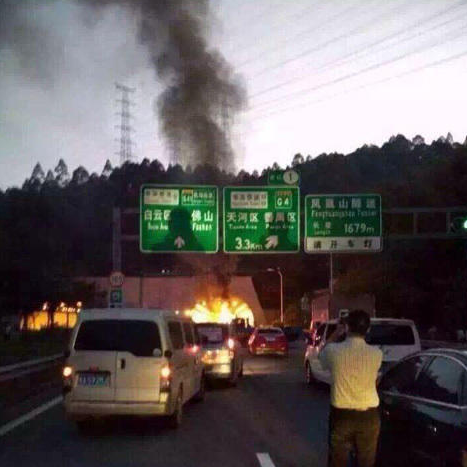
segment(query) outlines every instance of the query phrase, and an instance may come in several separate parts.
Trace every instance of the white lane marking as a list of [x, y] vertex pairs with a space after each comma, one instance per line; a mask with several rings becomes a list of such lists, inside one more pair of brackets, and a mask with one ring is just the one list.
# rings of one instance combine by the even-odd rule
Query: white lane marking
[[275, 466], [270, 457], [268, 453], [258, 453], [256, 454], [261, 467], [275, 467]]
[[24, 415], [0, 427], [0, 438], [6, 434], [20, 425], [32, 419], [63, 401], [63, 396], [59, 396], [55, 398]]

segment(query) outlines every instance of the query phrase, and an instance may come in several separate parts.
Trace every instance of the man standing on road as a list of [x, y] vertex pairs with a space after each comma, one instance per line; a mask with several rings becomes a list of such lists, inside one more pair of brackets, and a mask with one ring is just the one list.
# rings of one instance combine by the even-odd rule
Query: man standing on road
[[[332, 374], [331, 393], [331, 402], [329, 424], [329, 452], [328, 463], [329, 467], [346, 467], [350, 450], [354, 449], [358, 462], [358, 467], [374, 467], [380, 427], [379, 407], [379, 399], [376, 389], [376, 383], [380, 366], [382, 362], [382, 353], [380, 349], [368, 345], [364, 339], [370, 325], [369, 315], [364, 310], [355, 310], [350, 312], [346, 320], [346, 324], [339, 324], [336, 330], [330, 337], [319, 355], [319, 359], [324, 369], [328, 369]], [[341, 344], [336, 342], [347, 332], [347, 337]]]

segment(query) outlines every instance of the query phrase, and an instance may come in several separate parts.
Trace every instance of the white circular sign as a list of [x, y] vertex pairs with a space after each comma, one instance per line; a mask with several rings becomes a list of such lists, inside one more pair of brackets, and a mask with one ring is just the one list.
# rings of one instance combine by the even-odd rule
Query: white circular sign
[[299, 175], [297, 171], [293, 170], [288, 170], [284, 172], [283, 177], [285, 183], [290, 185], [294, 185], [298, 183], [299, 179]]
[[123, 273], [118, 271], [114, 271], [110, 276], [110, 283], [112, 287], [120, 287], [122, 286], [124, 281], [124, 277]]

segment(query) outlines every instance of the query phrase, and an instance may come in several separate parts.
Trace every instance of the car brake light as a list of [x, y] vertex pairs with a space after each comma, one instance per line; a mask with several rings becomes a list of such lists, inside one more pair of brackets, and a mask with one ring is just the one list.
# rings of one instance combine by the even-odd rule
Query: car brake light
[[170, 367], [169, 366], [165, 366], [161, 368], [160, 376], [161, 374], [160, 383], [160, 392], [170, 392], [171, 386], [171, 376], [172, 372]]
[[227, 345], [230, 350], [233, 350], [235, 346], [235, 343], [233, 339], [231, 338], [230, 337], [227, 341]]
[[72, 367], [68, 366], [65, 366], [63, 369], [63, 377], [68, 378], [72, 375], [73, 369], [72, 371]]

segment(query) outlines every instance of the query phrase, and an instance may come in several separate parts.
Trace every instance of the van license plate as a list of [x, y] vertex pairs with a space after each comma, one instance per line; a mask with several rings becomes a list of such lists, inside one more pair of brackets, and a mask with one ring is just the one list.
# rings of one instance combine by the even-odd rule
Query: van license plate
[[83, 386], [90, 386], [94, 387], [99, 386], [99, 387], [106, 386], [110, 386], [109, 382], [110, 380], [108, 375], [104, 374], [80, 374], [78, 378], [78, 385]]

